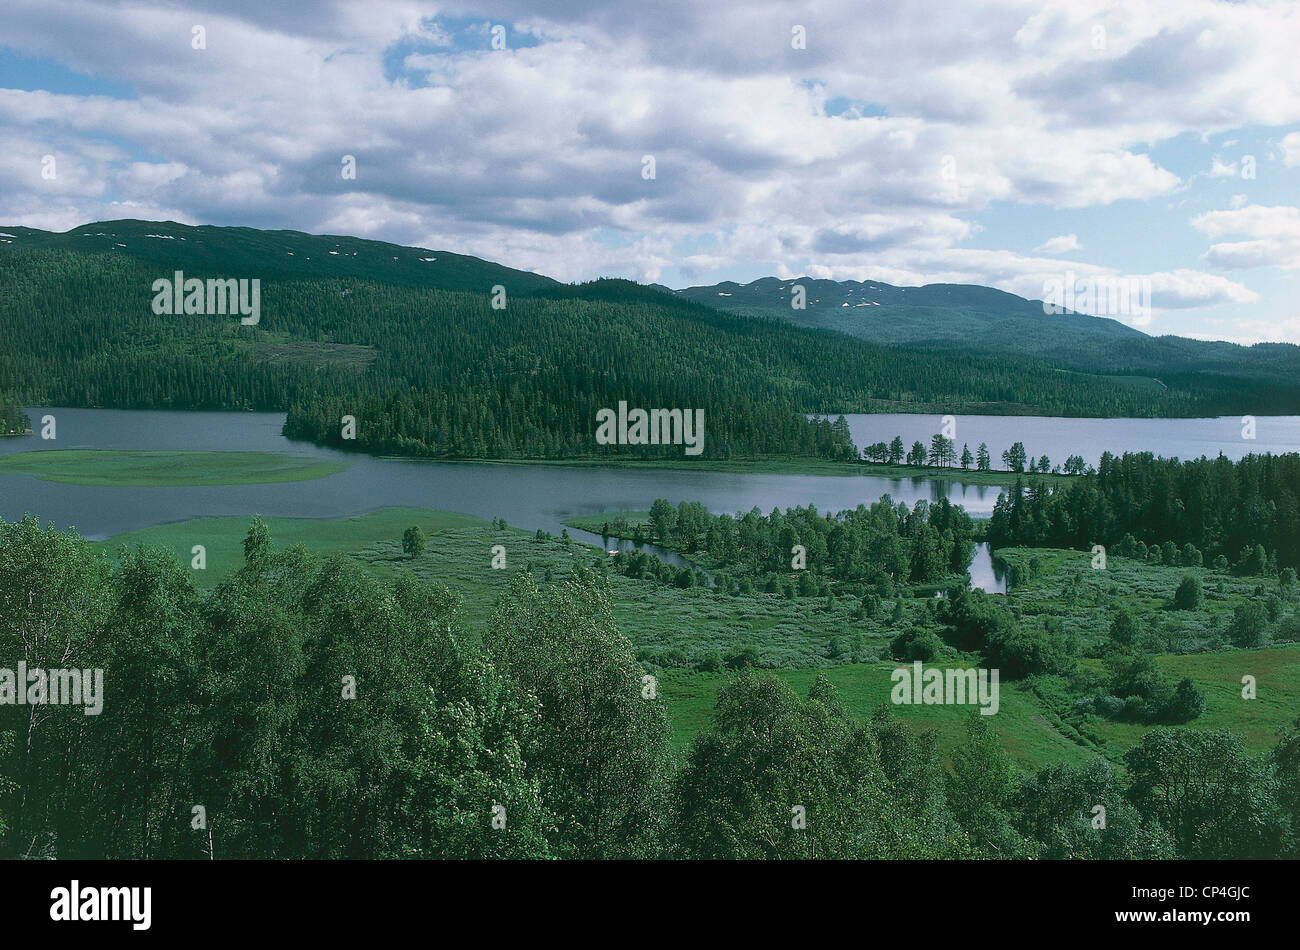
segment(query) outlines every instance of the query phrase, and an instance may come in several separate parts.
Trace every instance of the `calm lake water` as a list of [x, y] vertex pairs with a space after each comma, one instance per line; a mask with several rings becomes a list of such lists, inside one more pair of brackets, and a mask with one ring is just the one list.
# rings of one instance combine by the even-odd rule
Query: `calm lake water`
[[[45, 482], [29, 476], [0, 474], [0, 516], [12, 521], [29, 512], [98, 541], [124, 531], [204, 516], [350, 517], [388, 506], [435, 508], [488, 519], [501, 517], [514, 527], [559, 533], [566, 517], [615, 510], [646, 510], [655, 498], [700, 502], [716, 513], [810, 505], [831, 513], [876, 501], [884, 494], [908, 504], [945, 497], [976, 515], [991, 513], [1000, 488], [963, 484], [959, 480], [641, 470], [465, 462], [432, 462], [374, 458], [287, 440], [281, 434], [283, 413], [133, 411], [29, 408], [38, 432], [40, 416], [51, 413], [57, 418], [57, 440], [34, 436], [0, 439], [0, 452], [61, 449], [280, 451], [310, 457], [346, 460], [350, 468], [327, 478], [298, 483], [193, 487], [84, 486]], [[1235, 458], [1253, 451], [1294, 451], [1300, 444], [1300, 417], [1259, 417], [1255, 442], [1240, 439], [1240, 419], [1194, 420], [1096, 420], [962, 416], [957, 418], [957, 443], [987, 441], [995, 458], [1016, 439], [1056, 462], [1075, 452], [1095, 464], [1102, 451], [1146, 450], [1185, 458], [1222, 453]], [[914, 415], [852, 416], [849, 421], [858, 445], [900, 435], [908, 442], [926, 440], [942, 426], [939, 417]], [[1006, 587], [983, 545], [971, 570], [975, 586], [1004, 591]], [[600, 545], [601, 538], [569, 529], [572, 536]]]
[[[957, 415], [955, 419], [955, 438], [958, 454], [965, 442], [974, 456], [981, 442], [987, 443], [995, 468], [1001, 468], [1000, 453], [1019, 440], [1035, 460], [1046, 453], [1053, 464], [1062, 464], [1069, 455], [1081, 455], [1087, 464], [1097, 466], [1102, 453], [1152, 452], [1159, 456], [1187, 460], [1204, 456], [1214, 458], [1221, 453], [1234, 461], [1249, 454], [1294, 452], [1300, 450], [1300, 416], [1256, 416], [1254, 440], [1243, 438], [1242, 416], [1196, 419], [1067, 419], [1047, 417]], [[917, 440], [929, 445], [930, 438], [943, 430], [942, 416], [913, 414], [846, 415], [855, 444], [860, 448], [878, 441], [888, 442], [900, 435], [908, 449]]]

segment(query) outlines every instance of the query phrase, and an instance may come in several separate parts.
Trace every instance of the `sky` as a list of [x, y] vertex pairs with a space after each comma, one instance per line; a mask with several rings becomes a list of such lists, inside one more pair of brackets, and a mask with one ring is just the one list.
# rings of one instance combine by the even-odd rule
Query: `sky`
[[131, 218], [346, 234], [469, 254], [572, 282], [613, 275], [678, 287], [768, 276], [984, 284], [1039, 300], [1051, 281], [1139, 281], [1150, 288], [1151, 311], [1117, 315], [1146, 332], [1238, 341], [1300, 341], [1300, 5], [1293, 1], [1045, 2], [630, 0], [429, 4], [404, 0], [137, 2], [130, 0], [4, 0], [0, 7], [0, 224], [62, 231], [92, 221]]

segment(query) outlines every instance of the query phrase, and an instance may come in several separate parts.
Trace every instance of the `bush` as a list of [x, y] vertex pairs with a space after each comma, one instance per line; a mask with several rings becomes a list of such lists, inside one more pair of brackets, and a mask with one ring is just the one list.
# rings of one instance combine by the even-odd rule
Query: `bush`
[[1123, 700], [1116, 696], [1108, 694], [1104, 694], [1096, 697], [1095, 704], [1095, 708], [1098, 714], [1108, 718], [1117, 718], [1122, 712], [1125, 705]]
[[1138, 557], [1138, 545], [1136, 540], [1132, 534], [1128, 532], [1118, 544], [1114, 546], [1112, 553], [1116, 556], [1131, 558]]
[[1238, 574], [1251, 576], [1263, 574], [1267, 567], [1267, 559], [1264, 549], [1259, 543], [1252, 547], [1248, 545], [1243, 548], [1240, 559], [1235, 567]]
[[1263, 646], [1268, 640], [1268, 616], [1265, 607], [1256, 601], [1248, 601], [1237, 606], [1232, 619], [1228, 625], [1226, 635], [1235, 646], [1246, 648]]
[[426, 548], [426, 542], [422, 531], [419, 526], [411, 526], [405, 530], [402, 540], [402, 548], [404, 553], [413, 558], [420, 556]]
[[760, 654], [758, 648], [752, 645], [745, 645], [733, 648], [724, 655], [723, 662], [728, 669], [737, 670], [747, 667], [755, 667], [759, 665]]
[[696, 665], [697, 670], [704, 672], [719, 672], [723, 667], [723, 660], [721, 655], [717, 649], [704, 654], [697, 660]]
[[1173, 605], [1175, 609], [1184, 610], [1190, 610], [1199, 608], [1203, 601], [1203, 593], [1201, 579], [1195, 575], [1185, 575], [1179, 585], [1173, 599]]
[[1204, 713], [1206, 708], [1206, 696], [1189, 678], [1184, 677], [1178, 684], [1173, 695], [1162, 711], [1161, 717], [1163, 721], [1173, 724], [1180, 724], [1192, 721]]
[[1142, 722], [1146, 720], [1148, 711], [1147, 703], [1142, 697], [1134, 695], [1126, 698], [1123, 703], [1121, 718], [1130, 722]]
[[917, 627], [913, 627], [895, 637], [890, 644], [891, 656], [898, 660], [930, 662], [939, 654], [943, 644], [933, 633]]
[[990, 642], [986, 658], [990, 665], [1001, 670], [1001, 675], [1009, 679], [1016, 679], [1043, 673], [1062, 673], [1068, 671], [1072, 665], [1072, 661], [1058, 640], [1048, 634], [1015, 628]]
[[1141, 629], [1136, 619], [1125, 608], [1120, 608], [1112, 620], [1109, 631], [1110, 637], [1117, 645], [1126, 650], [1131, 649], [1138, 639]]

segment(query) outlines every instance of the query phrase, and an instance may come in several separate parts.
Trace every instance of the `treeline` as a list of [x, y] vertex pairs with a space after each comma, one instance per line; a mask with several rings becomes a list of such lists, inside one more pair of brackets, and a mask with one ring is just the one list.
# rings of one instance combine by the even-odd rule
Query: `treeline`
[[[824, 678], [801, 700], [778, 678], [745, 671], [721, 692], [713, 720], [675, 766], [663, 698], [618, 631], [603, 582], [581, 571], [561, 585], [538, 587], [526, 572], [516, 577], [477, 647], [458, 623], [453, 595], [406, 572], [382, 583], [346, 557], [317, 558], [299, 546], [278, 552], [258, 518], [244, 541], [245, 564], [210, 594], [196, 592], [187, 569], [163, 548], [125, 551], [116, 567], [74, 533], [59, 533], [30, 519], [0, 526], [0, 661], [6, 669], [103, 669], [102, 713], [88, 716], [76, 706], [0, 703], [0, 848], [5, 856], [56, 858], [1004, 858], [1295, 857], [1300, 804], [1300, 729], [1287, 731], [1269, 757], [1253, 760], [1230, 733], [1154, 729], [1126, 756], [1127, 780], [1099, 758], [1083, 768], [1056, 766], [1019, 776], [978, 714], [947, 768], [931, 734], [914, 733], [883, 710], [866, 722], [852, 718]], [[1098, 804], [1107, 809], [1104, 828], [1093, 825]]]
[[21, 434], [31, 429], [31, 420], [20, 406], [0, 399], [0, 435]]
[[888, 597], [897, 587], [912, 583], [930, 583], [967, 572], [973, 557], [973, 521], [960, 506], [954, 506], [945, 498], [933, 503], [921, 499], [910, 509], [884, 495], [878, 502], [833, 515], [818, 513], [814, 506], [774, 510], [766, 516], [757, 508], [740, 515], [713, 515], [697, 502], [683, 502], [675, 507], [665, 499], [655, 499], [649, 510], [649, 539], [638, 535], [635, 527], [617, 523], [604, 530], [657, 544], [701, 559], [710, 567], [725, 568], [724, 586], [737, 581], [743, 593], [753, 592], [757, 580], [761, 589], [775, 593], [778, 574], [795, 577], [794, 587], [802, 597], [826, 592], [826, 581], [843, 582], [841, 587]]
[[1224, 564], [1242, 565], [1244, 573], [1261, 573], [1266, 563], [1275, 574], [1278, 567], [1300, 567], [1300, 455], [1251, 455], [1235, 462], [1223, 457], [1185, 461], [1158, 458], [1150, 453], [1125, 454], [1119, 457], [1104, 453], [1096, 473], [1052, 488], [1038, 481], [1020, 482], [998, 497], [988, 528], [988, 539], [996, 546], [1050, 546], [1084, 548], [1098, 543], [1108, 548], [1123, 544], [1125, 553], [1171, 545], [1181, 560], [1181, 548], [1192, 545], [1197, 559], [1224, 558]]
[[[111, 253], [4, 249], [0, 251], [0, 383], [23, 402], [123, 408], [220, 408], [288, 411], [285, 434], [345, 448], [429, 457], [681, 456], [682, 446], [600, 446], [594, 440], [596, 411], [626, 401], [631, 408], [702, 409], [705, 415], [705, 457], [771, 454], [853, 458], [857, 453], [826, 421], [808, 422], [804, 414], [878, 410], [1032, 412], [1072, 415], [1186, 415], [1208, 410], [1193, 391], [1145, 392], [1102, 377], [1060, 373], [1043, 364], [1002, 357], [895, 349], [781, 323], [730, 315], [621, 281], [603, 281], [539, 295], [507, 292], [505, 309], [492, 309], [490, 286], [477, 293], [444, 291], [355, 279], [269, 280], [262, 285], [260, 324], [244, 327], [231, 315], [155, 315], [150, 307], [160, 267]], [[344, 438], [343, 416], [356, 418], [355, 438]], [[187, 277], [231, 276], [221, 270], [187, 273]]]
[[[862, 457], [867, 461], [895, 465], [950, 467], [960, 465], [961, 470], [991, 471], [993, 462], [986, 442], [979, 443], [976, 452], [972, 453], [968, 443], [963, 443], [961, 453], [956, 452], [956, 441], [936, 432], [931, 438], [928, 446], [919, 440], [914, 442], [910, 449], [906, 449], [901, 436], [895, 436], [891, 442], [879, 441], [869, 444], [862, 449]], [[1063, 471], [1060, 465], [1053, 466], [1049, 457], [1044, 454], [1036, 460], [1028, 454], [1023, 442], [1018, 441], [1000, 454], [1006, 471], [1025, 472], [1027, 464], [1029, 472], [1048, 473], [1082, 474], [1090, 469], [1081, 455], [1071, 455], [1066, 459]]]

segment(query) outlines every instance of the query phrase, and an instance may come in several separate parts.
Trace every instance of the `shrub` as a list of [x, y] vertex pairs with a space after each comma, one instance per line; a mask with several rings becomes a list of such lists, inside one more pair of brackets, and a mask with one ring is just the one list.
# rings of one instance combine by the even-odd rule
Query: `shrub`
[[417, 526], [411, 526], [405, 530], [402, 540], [402, 548], [404, 553], [413, 558], [418, 557], [426, 549], [426, 542], [422, 530]]
[[1134, 695], [1128, 697], [1124, 700], [1121, 717], [1126, 721], [1135, 722], [1143, 722], [1147, 717], [1147, 703], [1142, 697]]
[[723, 660], [721, 654], [715, 649], [704, 654], [697, 660], [696, 665], [697, 670], [704, 672], [719, 672], [723, 667]]
[[1110, 637], [1117, 645], [1126, 650], [1131, 648], [1137, 640], [1140, 633], [1140, 627], [1136, 619], [1125, 609], [1121, 608], [1117, 612], [1112, 620], [1109, 631]]
[[1098, 714], [1108, 718], [1117, 718], [1124, 709], [1124, 701], [1118, 697], [1110, 694], [1104, 694], [1096, 697], [1095, 704], [1095, 708]]
[[1207, 704], [1205, 695], [1189, 678], [1185, 677], [1178, 684], [1171, 698], [1162, 711], [1161, 718], [1167, 723], [1180, 724], [1192, 721], [1204, 713]]
[[728, 669], [737, 670], [747, 667], [758, 666], [760, 656], [758, 648], [752, 645], [746, 645], [733, 648], [724, 655], [723, 661]]
[[913, 627], [893, 638], [890, 644], [891, 656], [899, 660], [929, 662], [939, 655], [942, 644], [934, 634], [921, 628]]
[[1265, 607], [1256, 601], [1248, 601], [1237, 606], [1232, 619], [1228, 625], [1226, 635], [1235, 646], [1246, 648], [1263, 646], [1268, 640], [1268, 616]]
[[1189, 574], [1183, 577], [1175, 593], [1173, 600], [1174, 609], [1185, 610], [1199, 609], [1203, 601], [1203, 593], [1201, 581], [1198, 576]]

